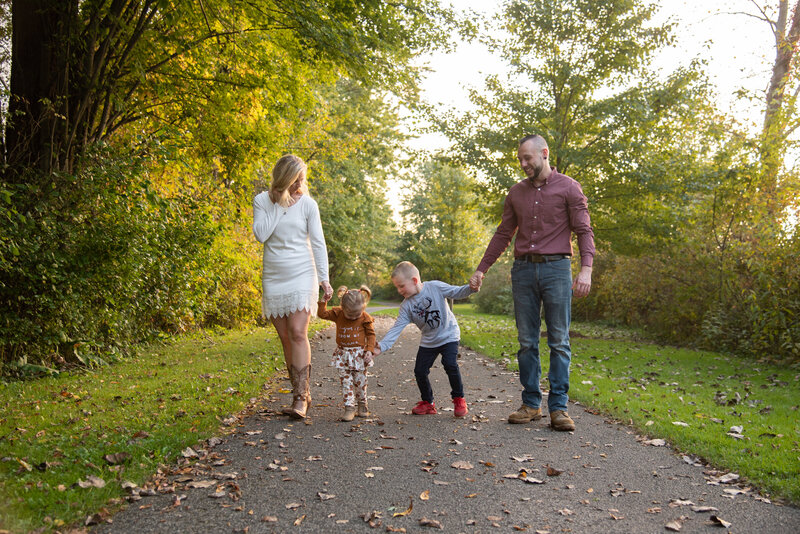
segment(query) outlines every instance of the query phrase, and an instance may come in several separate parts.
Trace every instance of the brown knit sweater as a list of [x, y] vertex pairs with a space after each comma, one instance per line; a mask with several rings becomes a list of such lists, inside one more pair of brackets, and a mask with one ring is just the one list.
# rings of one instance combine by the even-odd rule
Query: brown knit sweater
[[374, 328], [373, 319], [367, 312], [362, 312], [361, 316], [355, 320], [351, 320], [346, 318], [341, 307], [337, 306], [330, 309], [326, 309], [326, 302], [320, 301], [318, 304], [318, 317], [332, 321], [336, 324], [336, 342], [338, 347], [347, 348], [363, 347], [365, 351], [373, 352], [375, 347], [376, 338]]

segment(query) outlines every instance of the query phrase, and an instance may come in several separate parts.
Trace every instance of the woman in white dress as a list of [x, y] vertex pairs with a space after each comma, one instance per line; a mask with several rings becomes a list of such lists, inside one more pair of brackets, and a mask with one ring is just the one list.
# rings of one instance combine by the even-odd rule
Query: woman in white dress
[[327, 252], [317, 203], [309, 196], [306, 181], [306, 165], [300, 157], [285, 154], [274, 166], [269, 190], [255, 196], [253, 207], [254, 216], [253, 231], [257, 240], [264, 244], [262, 282], [262, 312], [274, 325], [280, 338], [293, 389], [293, 401], [291, 407], [283, 412], [295, 418], [304, 418], [310, 403], [311, 354], [308, 333], [310, 318], [315, 315], [319, 293], [318, 286], [322, 286], [327, 301], [333, 293], [328, 277], [328, 263]]

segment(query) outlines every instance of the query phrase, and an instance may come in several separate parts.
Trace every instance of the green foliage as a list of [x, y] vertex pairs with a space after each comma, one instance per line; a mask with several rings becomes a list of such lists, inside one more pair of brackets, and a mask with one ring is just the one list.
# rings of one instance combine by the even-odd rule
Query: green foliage
[[335, 284], [358, 285], [365, 283], [372, 287], [387, 279], [392, 261], [392, 246], [396, 238], [396, 231], [386, 199], [386, 179], [397, 172], [395, 152], [404, 137], [399, 131], [399, 120], [396, 110], [388, 104], [383, 92], [350, 79], [340, 79], [336, 85], [323, 93], [323, 103], [314, 111], [319, 117], [314, 123], [325, 125], [320, 130], [308, 133], [310, 137], [316, 136], [314, 157], [319, 159], [311, 162], [313, 172], [311, 180], [312, 193], [318, 197], [324, 232], [328, 246], [329, 274]]
[[465, 284], [475, 268], [489, 238], [488, 230], [478, 217], [475, 194], [476, 181], [461, 169], [442, 162], [430, 161], [420, 166], [410, 187], [411, 191], [405, 202], [404, 219], [406, 229], [402, 240], [404, 259], [414, 262], [420, 270], [424, 279], [437, 279], [455, 285]]
[[618, 251], [634, 252], [648, 246], [659, 246], [675, 238], [675, 227], [685, 218], [685, 197], [703, 184], [693, 165], [704, 150], [691, 144], [698, 116], [708, 115], [708, 90], [696, 64], [661, 79], [648, 71], [651, 55], [671, 42], [670, 26], [654, 26], [649, 23], [656, 7], [643, 1], [617, 0], [610, 2], [537, 0], [508, 2], [496, 24], [508, 35], [502, 40], [485, 36], [495, 51], [509, 62], [509, 78], [486, 77], [484, 88], [470, 93], [475, 110], [464, 114], [453, 112], [435, 121], [453, 141], [454, 158], [487, 179], [483, 196], [486, 218], [497, 222], [507, 189], [518, 180], [517, 141], [526, 134], [539, 133], [549, 142], [551, 164], [580, 182], [588, 198], [596, 235]]
[[[598, 331], [592, 324], [573, 323], [572, 330], [585, 337], [573, 336], [570, 397], [632, 424], [647, 436], [666, 438], [676, 449], [701, 458], [718, 468], [735, 471], [747, 481], [776, 496], [800, 503], [800, 480], [796, 475], [800, 465], [800, 460], [794, 452], [800, 428], [796, 415], [799, 374], [793, 369], [724, 354], [666, 347], [644, 343], [629, 331], [615, 329]], [[516, 330], [513, 320], [507, 317], [478, 314], [456, 305], [463, 344], [516, 368], [514, 356]], [[550, 351], [543, 337], [541, 345], [543, 374], [546, 378]], [[730, 426], [743, 425], [745, 438], [739, 441], [728, 435]], [[687, 423], [686, 427], [672, 424], [676, 421]], [[591, 339], [599, 334], [605, 339]]]
[[3, 363], [65, 364], [78, 363], [89, 365], [118, 357], [131, 343], [158, 330], [183, 331], [202, 310], [202, 295], [207, 292], [206, 281], [199, 277], [206, 266], [204, 251], [217, 231], [205, 211], [191, 199], [181, 195], [165, 196], [154, 190], [139, 159], [114, 159], [102, 151], [76, 175], [53, 173], [47, 185], [4, 185], [0, 216], [7, 231], [0, 242], [2, 261], [0, 276], [0, 300], [5, 311], [0, 328], [0, 356]]
[[513, 262], [513, 256], [508, 249], [498, 260], [486, 274], [479, 292], [471, 296], [471, 301], [479, 312], [489, 314], [514, 316], [514, 304], [512, 290], [510, 269]]

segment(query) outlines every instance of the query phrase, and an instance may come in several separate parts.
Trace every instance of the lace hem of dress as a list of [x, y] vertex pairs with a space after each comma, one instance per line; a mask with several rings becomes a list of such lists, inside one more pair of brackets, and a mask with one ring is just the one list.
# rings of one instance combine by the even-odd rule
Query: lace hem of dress
[[302, 309], [307, 310], [310, 314], [315, 315], [317, 311], [317, 292], [307, 291], [296, 291], [291, 293], [279, 295], [271, 296], [262, 295], [262, 313], [265, 318], [287, 316]]

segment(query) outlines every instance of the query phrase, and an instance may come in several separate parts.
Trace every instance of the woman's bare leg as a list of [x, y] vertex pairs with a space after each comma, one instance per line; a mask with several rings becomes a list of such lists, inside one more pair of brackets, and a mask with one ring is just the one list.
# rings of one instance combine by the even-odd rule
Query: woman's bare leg
[[306, 310], [300, 310], [289, 315], [287, 322], [287, 329], [290, 346], [291, 360], [291, 364], [297, 369], [302, 369], [307, 365], [311, 363], [311, 356], [310, 345], [308, 337], [308, 329], [311, 317], [310, 312]]

